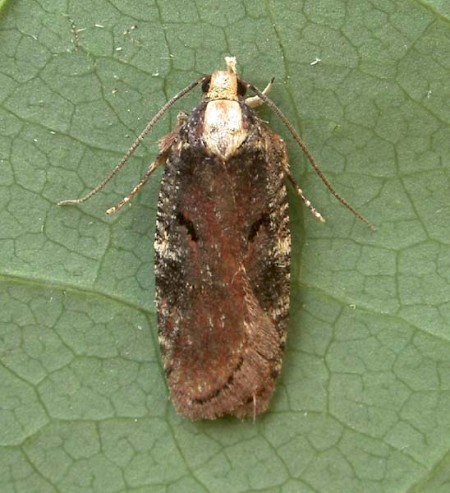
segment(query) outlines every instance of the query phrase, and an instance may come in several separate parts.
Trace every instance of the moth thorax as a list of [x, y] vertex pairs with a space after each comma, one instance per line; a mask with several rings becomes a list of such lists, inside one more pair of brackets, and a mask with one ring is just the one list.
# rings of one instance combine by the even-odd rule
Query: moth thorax
[[240, 105], [237, 101], [223, 100], [214, 100], [207, 103], [204, 118], [203, 136], [205, 144], [210, 153], [217, 155], [225, 160], [232, 156], [246, 138], [246, 131], [244, 128], [242, 110]]

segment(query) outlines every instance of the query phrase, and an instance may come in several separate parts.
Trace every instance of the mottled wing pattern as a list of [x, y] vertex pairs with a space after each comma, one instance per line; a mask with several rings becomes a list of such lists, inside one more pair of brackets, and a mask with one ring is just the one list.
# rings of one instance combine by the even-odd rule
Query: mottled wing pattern
[[281, 366], [282, 351], [285, 343], [289, 302], [290, 240], [288, 209], [284, 179], [288, 164], [283, 140], [258, 119], [245, 104], [241, 102], [247, 134], [246, 139], [231, 158], [224, 160], [208, 152], [202, 140], [203, 103], [194, 111], [173, 140], [166, 165], [159, 198], [155, 242], [155, 269], [160, 343], [171, 399], [179, 412], [194, 419], [211, 419], [228, 414], [243, 418], [252, 417], [267, 409]]

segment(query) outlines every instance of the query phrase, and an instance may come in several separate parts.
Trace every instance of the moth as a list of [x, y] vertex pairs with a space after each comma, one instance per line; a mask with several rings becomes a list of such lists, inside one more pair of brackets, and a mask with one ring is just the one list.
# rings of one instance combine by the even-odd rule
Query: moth
[[[216, 71], [193, 82], [166, 103], [150, 122], [109, 176], [93, 190], [80, 199], [63, 201], [59, 205], [72, 205], [84, 202], [104, 187], [122, 167], [162, 115], [178, 100], [198, 85], [202, 85], [203, 101], [189, 114], [179, 113], [175, 129], [160, 141], [159, 153], [142, 179], [128, 196], [106, 212], [115, 213], [135, 196], [159, 166], [165, 166], [158, 202], [155, 241], [155, 277], [157, 314], [160, 348], [171, 400], [178, 412], [194, 420], [232, 415], [242, 419], [253, 418], [267, 409], [281, 370], [283, 352], [286, 341], [289, 311], [291, 248], [286, 182], [290, 183], [317, 219], [324, 221], [290, 174], [285, 142], [253, 110], [264, 103], [277, 114], [303, 150], [313, 167], [332, 194], [363, 222], [369, 223], [332, 188], [298, 134], [277, 106], [266, 96], [271, 84], [262, 91], [237, 76], [235, 57], [226, 57], [226, 69]], [[256, 95], [245, 100], [245, 93], [249, 88]]]

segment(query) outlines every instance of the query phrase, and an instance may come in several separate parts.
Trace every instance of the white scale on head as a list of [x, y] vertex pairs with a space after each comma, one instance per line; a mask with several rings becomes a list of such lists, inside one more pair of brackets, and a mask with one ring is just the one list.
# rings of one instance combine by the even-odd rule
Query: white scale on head
[[206, 96], [208, 102], [205, 110], [203, 136], [206, 145], [210, 152], [220, 157], [225, 160], [231, 156], [246, 138], [247, 133], [243, 126], [242, 112], [241, 107], [238, 101], [237, 88], [236, 61], [234, 57], [226, 57], [227, 67], [226, 71], [215, 71], [211, 77], [210, 87]]

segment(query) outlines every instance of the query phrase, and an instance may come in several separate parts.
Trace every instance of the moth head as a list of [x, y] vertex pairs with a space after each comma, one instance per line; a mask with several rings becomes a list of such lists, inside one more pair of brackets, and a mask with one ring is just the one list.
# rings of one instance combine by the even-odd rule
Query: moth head
[[247, 88], [242, 84], [237, 75], [236, 68], [236, 57], [225, 57], [227, 68], [227, 70], [215, 70], [212, 75], [203, 79], [202, 88], [204, 94], [203, 99], [205, 101], [222, 100], [238, 100], [244, 96]]

